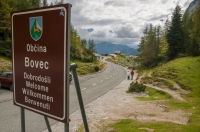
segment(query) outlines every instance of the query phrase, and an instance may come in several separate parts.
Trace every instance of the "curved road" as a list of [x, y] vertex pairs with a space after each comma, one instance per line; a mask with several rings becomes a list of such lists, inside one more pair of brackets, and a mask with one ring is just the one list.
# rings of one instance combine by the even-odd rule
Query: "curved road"
[[[123, 67], [120, 66], [112, 63], [107, 62], [107, 67], [103, 72], [95, 74], [84, 76], [79, 77], [79, 82], [82, 94], [83, 100], [85, 105], [89, 103], [105, 93], [123, 81], [126, 76], [126, 72]], [[0, 92], [0, 132], [21, 132], [20, 115], [20, 108], [16, 106], [13, 105], [13, 94], [11, 91], [4, 89], [3, 88]], [[44, 118], [43, 116], [27, 110], [25, 110], [26, 132], [40, 132], [47, 129]], [[74, 112], [79, 109], [81, 109], [79, 107], [78, 100], [73, 80], [70, 86], [70, 114]], [[58, 121], [49, 118], [50, 124], [52, 125], [56, 123]], [[87, 112], [86, 115], [87, 117]], [[63, 130], [64, 132], [64, 127]]]

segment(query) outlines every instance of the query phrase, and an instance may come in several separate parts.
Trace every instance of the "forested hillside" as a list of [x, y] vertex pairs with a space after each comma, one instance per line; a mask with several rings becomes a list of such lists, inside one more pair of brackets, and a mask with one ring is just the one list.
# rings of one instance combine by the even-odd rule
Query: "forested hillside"
[[199, 56], [200, 54], [200, 4], [199, 6], [200, 0], [194, 0], [189, 6], [187, 10], [182, 15], [182, 10], [180, 6], [178, 4], [175, 8], [172, 13], [172, 16], [171, 20], [167, 19], [163, 28], [159, 26], [154, 26], [151, 24], [148, 26], [146, 26], [143, 32], [143, 36], [141, 38], [139, 45], [138, 52], [139, 50], [138, 60], [143, 67], [153, 67], [157, 65], [158, 65], [158, 63], [167, 61], [172, 60], [179, 57], [188, 56]]
[[[12, 57], [12, 53], [11, 46], [12, 48], [11, 39], [11, 28], [10, 13], [13, 11], [25, 10], [27, 9], [38, 8], [42, 7], [55, 5], [59, 4], [63, 4], [63, 0], [57, 1], [59, 0], [57, 0], [53, 3], [47, 3], [47, 0], [0, 0], [0, 54], [7, 57], [11, 58]], [[81, 39], [77, 32], [74, 28], [72, 24], [71, 27], [71, 36], [70, 51], [70, 59], [73, 60], [78, 60], [82, 61], [91, 62], [95, 60], [95, 58], [93, 52], [95, 52], [95, 42], [92, 40], [88, 40], [88, 43], [85, 39]], [[89, 46], [88, 47], [90, 48], [86, 48], [87, 42]]]

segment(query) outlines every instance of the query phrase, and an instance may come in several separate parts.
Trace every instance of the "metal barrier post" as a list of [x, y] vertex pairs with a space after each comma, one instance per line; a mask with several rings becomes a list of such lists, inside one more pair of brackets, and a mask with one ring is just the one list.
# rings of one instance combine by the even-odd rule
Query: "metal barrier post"
[[86, 116], [84, 106], [81, 92], [79, 83], [77, 73], [76, 71], [77, 65], [73, 63], [74, 64], [71, 64], [70, 68], [71, 68], [73, 75], [75, 85], [77, 93], [79, 103], [80, 107], [83, 120], [85, 129], [86, 132], [89, 132], [89, 130]]

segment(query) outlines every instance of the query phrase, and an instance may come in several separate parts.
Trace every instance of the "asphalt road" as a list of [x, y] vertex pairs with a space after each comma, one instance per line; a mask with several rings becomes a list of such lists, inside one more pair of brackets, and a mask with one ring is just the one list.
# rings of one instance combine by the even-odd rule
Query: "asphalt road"
[[[89, 103], [105, 93], [123, 81], [126, 76], [126, 72], [123, 67], [108, 62], [107, 67], [103, 72], [95, 74], [84, 76], [79, 77], [79, 81], [83, 99], [85, 105]], [[13, 93], [10, 91], [6, 89], [2, 89], [0, 92], [0, 132], [21, 132], [21, 131], [20, 108], [16, 106], [13, 105]], [[45, 121], [43, 116], [27, 110], [25, 110], [25, 120], [26, 132], [40, 132], [47, 129]], [[69, 112], [70, 114], [74, 112], [79, 109], [81, 109], [79, 107], [78, 100], [73, 80], [70, 85], [70, 110]], [[56, 123], [58, 121], [49, 118], [50, 124], [52, 125]], [[87, 117], [87, 112], [86, 115]], [[64, 127], [63, 130], [64, 132]]]

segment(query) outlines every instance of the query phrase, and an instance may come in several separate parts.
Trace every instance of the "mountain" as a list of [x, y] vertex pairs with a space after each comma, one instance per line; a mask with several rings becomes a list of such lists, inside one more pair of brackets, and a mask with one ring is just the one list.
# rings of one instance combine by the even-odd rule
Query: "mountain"
[[136, 49], [132, 48], [129, 47], [129, 46], [121, 44], [115, 44], [107, 42], [100, 42], [96, 43], [96, 49], [98, 54], [113, 54], [115, 50], [116, 51], [121, 51], [122, 54], [126, 54], [127, 56], [130, 55], [137, 55], [138, 53], [138, 51]]
[[193, 1], [192, 1], [187, 9], [189, 13], [189, 15], [192, 15], [196, 9], [200, 4], [200, 0], [195, 0]]

